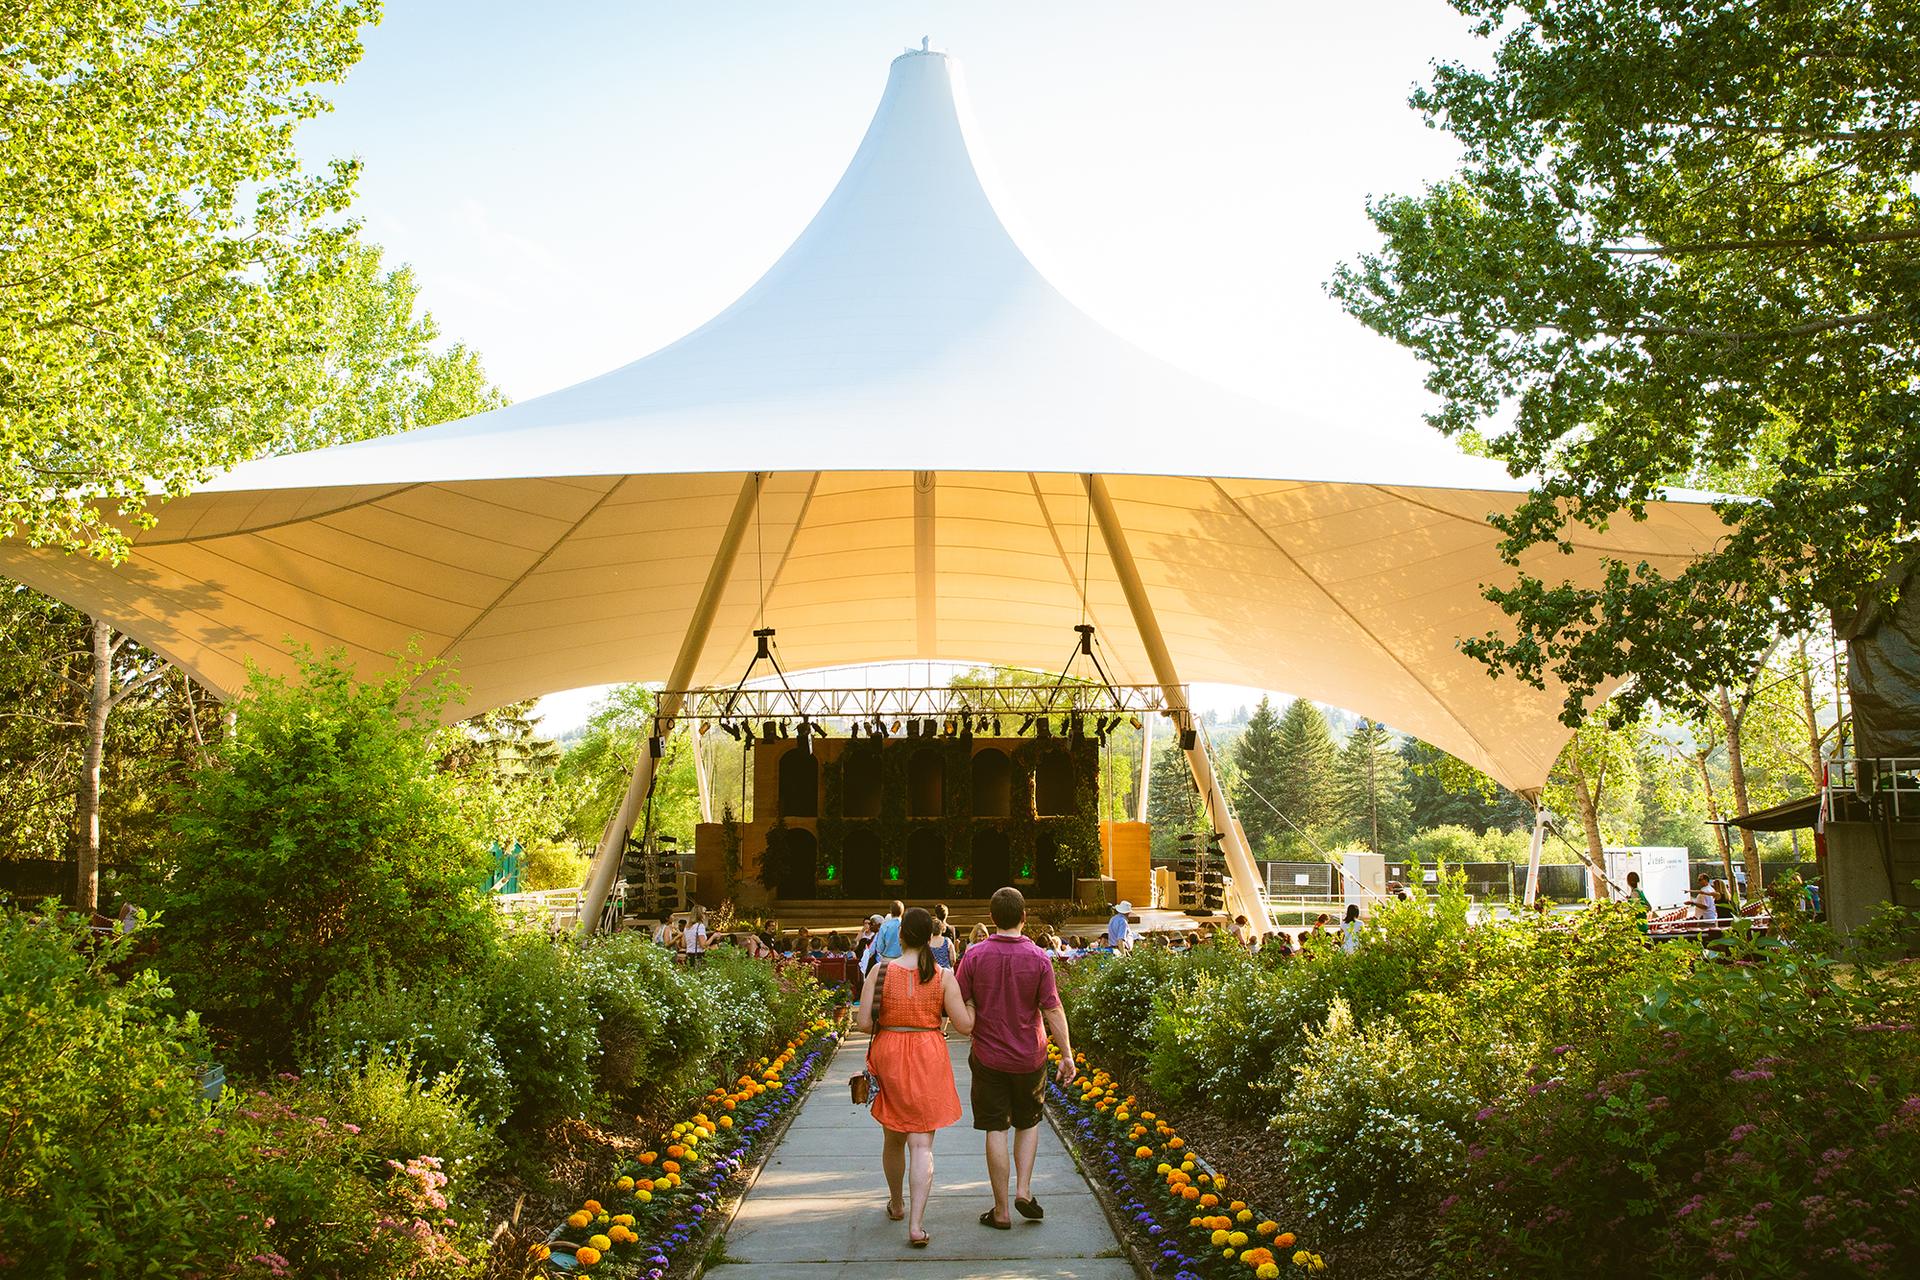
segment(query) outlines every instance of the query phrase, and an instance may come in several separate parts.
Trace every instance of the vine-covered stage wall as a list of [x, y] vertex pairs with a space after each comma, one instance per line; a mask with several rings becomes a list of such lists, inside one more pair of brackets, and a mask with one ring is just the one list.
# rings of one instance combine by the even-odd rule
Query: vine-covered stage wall
[[[1099, 747], [1092, 738], [892, 737], [884, 739], [815, 739], [807, 751], [794, 741], [759, 742], [752, 748], [751, 820], [702, 824], [697, 830], [695, 863], [701, 900], [809, 899], [976, 898], [1010, 883], [1039, 899], [1072, 897], [1076, 879], [1112, 874], [1120, 881], [1116, 894], [1144, 900], [1147, 881], [1146, 826], [1130, 822], [1101, 822], [1099, 814]], [[720, 771], [715, 804], [736, 812], [741, 799], [728, 797], [726, 770]]]

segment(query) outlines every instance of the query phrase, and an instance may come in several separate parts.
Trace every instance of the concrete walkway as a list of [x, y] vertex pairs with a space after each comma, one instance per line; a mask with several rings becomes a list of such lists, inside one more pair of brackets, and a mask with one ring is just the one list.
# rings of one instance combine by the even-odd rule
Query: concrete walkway
[[728, 1261], [754, 1265], [784, 1280], [865, 1280], [906, 1276], [922, 1280], [1133, 1280], [1134, 1274], [1094, 1197], [1048, 1123], [1042, 1122], [1033, 1190], [1047, 1212], [1040, 1224], [1015, 1217], [1012, 1231], [992, 1231], [975, 1220], [991, 1203], [982, 1136], [971, 1128], [965, 1039], [949, 1041], [956, 1080], [965, 1113], [958, 1125], [940, 1132], [935, 1143], [935, 1184], [923, 1224], [933, 1241], [923, 1251], [908, 1248], [905, 1223], [887, 1220], [885, 1180], [880, 1168], [881, 1130], [865, 1109], [850, 1104], [847, 1081], [865, 1063], [866, 1039], [856, 1033], [844, 1043], [804, 1103], [745, 1200], [725, 1239]]

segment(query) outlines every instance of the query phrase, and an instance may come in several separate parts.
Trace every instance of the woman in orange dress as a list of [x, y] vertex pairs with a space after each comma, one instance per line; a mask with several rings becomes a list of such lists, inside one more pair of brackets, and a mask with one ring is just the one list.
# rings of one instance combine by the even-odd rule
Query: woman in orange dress
[[[901, 957], [875, 965], [868, 975], [857, 1012], [857, 1026], [872, 1034], [867, 1066], [881, 1084], [871, 1112], [884, 1129], [882, 1162], [889, 1189], [888, 1217], [895, 1221], [907, 1218], [909, 1245], [924, 1248], [930, 1239], [922, 1224], [932, 1183], [934, 1131], [958, 1122], [962, 1113], [941, 1021], [943, 1014], [961, 1036], [971, 1033], [974, 1016], [961, 996], [952, 970], [939, 967], [929, 949], [933, 918], [921, 907], [905, 912], [900, 928]], [[908, 1179], [909, 1203], [902, 1204], [902, 1177]]]

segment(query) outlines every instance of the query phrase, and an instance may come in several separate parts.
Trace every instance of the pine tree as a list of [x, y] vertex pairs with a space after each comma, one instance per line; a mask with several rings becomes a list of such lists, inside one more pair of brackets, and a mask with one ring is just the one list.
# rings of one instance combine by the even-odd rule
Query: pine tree
[[1172, 857], [1180, 832], [1199, 830], [1203, 824], [1199, 816], [1201, 805], [1195, 793], [1189, 765], [1177, 741], [1167, 741], [1155, 751], [1149, 782], [1148, 805], [1152, 856], [1158, 858]]
[[1338, 795], [1342, 834], [1352, 844], [1378, 853], [1398, 845], [1405, 836], [1409, 810], [1404, 762], [1395, 747], [1393, 735], [1379, 722], [1364, 718], [1349, 737], [1338, 759]]
[[1337, 748], [1324, 715], [1316, 705], [1307, 699], [1295, 699], [1281, 716], [1279, 726], [1280, 773], [1275, 790], [1269, 793], [1276, 807], [1299, 828], [1306, 830], [1323, 827], [1336, 820], [1338, 793], [1336, 777]]
[[1268, 851], [1276, 836], [1286, 829], [1284, 821], [1275, 811], [1275, 793], [1282, 779], [1282, 760], [1279, 733], [1280, 722], [1268, 699], [1264, 696], [1234, 745], [1233, 755], [1238, 775], [1230, 795], [1235, 811], [1245, 831], [1250, 846], [1257, 854]]

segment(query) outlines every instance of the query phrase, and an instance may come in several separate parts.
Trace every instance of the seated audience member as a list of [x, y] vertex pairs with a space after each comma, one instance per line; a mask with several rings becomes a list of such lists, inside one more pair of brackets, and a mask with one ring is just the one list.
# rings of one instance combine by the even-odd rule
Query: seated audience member
[[838, 932], [834, 932], [829, 935], [827, 942], [827, 951], [834, 955], [843, 955], [848, 953], [848, 943], [844, 935]]
[[1269, 940], [1271, 949], [1279, 958], [1284, 960], [1291, 959], [1294, 953], [1292, 937], [1288, 932], [1281, 930], [1271, 935]]

